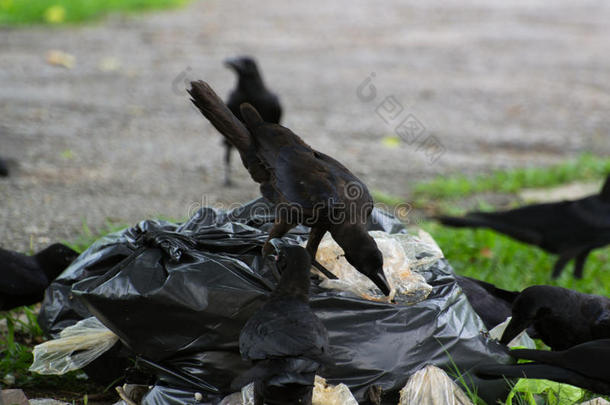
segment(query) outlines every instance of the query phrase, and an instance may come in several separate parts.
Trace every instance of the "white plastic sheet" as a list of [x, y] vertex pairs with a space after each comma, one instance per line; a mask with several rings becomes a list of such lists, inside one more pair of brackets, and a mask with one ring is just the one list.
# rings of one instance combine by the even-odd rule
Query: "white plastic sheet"
[[34, 361], [28, 370], [42, 374], [61, 374], [82, 368], [97, 358], [108, 350], [120, 339], [93, 316], [80, 321], [74, 325], [66, 328], [60, 334], [60, 338], [45, 342], [34, 347]]
[[452, 380], [443, 370], [434, 366], [427, 366], [411, 376], [404, 387], [400, 392], [400, 400], [399, 405], [473, 405], [472, 401], [466, 395]]

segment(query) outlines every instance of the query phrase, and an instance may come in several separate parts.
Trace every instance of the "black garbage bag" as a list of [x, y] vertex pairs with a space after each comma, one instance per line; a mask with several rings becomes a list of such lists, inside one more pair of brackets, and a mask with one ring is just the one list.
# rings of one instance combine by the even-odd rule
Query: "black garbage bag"
[[[249, 364], [241, 359], [238, 346], [239, 332], [246, 321], [265, 301], [277, 281], [269, 267], [264, 265], [260, 252], [273, 221], [273, 212], [268, 204], [260, 199], [230, 211], [202, 207], [183, 225], [150, 220], [100, 239], [78, 258], [48, 289], [39, 318], [41, 325], [51, 336], [92, 313], [118, 336], [132, 356], [139, 356], [159, 377], [158, 384], [144, 397], [143, 404], [195, 403], [194, 392], [203, 393], [200, 403], [214, 404], [230, 392], [230, 381], [249, 368]], [[490, 403], [506, 393], [505, 381], [480, 381], [467, 372], [479, 363], [494, 361], [506, 363], [511, 361], [504, 348], [486, 336], [483, 325], [457, 284], [448, 263], [442, 258], [420, 272], [433, 289], [427, 299], [414, 305], [391, 304], [369, 301], [347, 292], [323, 289], [313, 280], [310, 300], [312, 308], [328, 329], [334, 365], [327, 366], [319, 373], [332, 384], [345, 383], [360, 402], [370, 385], [380, 385], [384, 391], [384, 403], [397, 403], [399, 392], [411, 374], [429, 363], [452, 372], [456, 364], [467, 383], [477, 386], [479, 396]], [[396, 218], [378, 209], [371, 214], [369, 230], [406, 233], [405, 228]], [[307, 239], [308, 228], [299, 225], [284, 238], [285, 243], [302, 243]]]

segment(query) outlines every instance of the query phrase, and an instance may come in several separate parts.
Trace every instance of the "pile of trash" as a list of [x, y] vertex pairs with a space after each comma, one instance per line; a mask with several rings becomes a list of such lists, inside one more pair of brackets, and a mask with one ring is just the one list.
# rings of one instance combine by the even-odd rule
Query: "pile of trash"
[[[46, 343], [38, 349], [33, 370], [54, 373], [81, 367], [93, 379], [110, 382], [122, 377], [135, 358], [137, 369], [155, 377], [141, 399], [141, 404], [245, 403], [247, 388], [238, 393], [231, 391], [230, 383], [251, 366], [240, 357], [238, 342], [240, 330], [247, 320], [266, 300], [278, 280], [259, 253], [274, 219], [267, 203], [260, 199], [230, 211], [203, 207], [184, 223], [148, 220], [99, 240], [80, 256], [48, 289], [39, 317], [40, 326], [53, 338], [71, 339], [70, 344]], [[375, 208], [369, 219], [368, 228], [384, 255], [384, 269], [392, 288], [392, 301], [388, 300], [369, 280], [351, 269], [343, 257], [341, 249], [329, 238], [323, 239], [318, 252], [317, 260], [337, 276], [338, 280], [330, 280], [321, 275], [312, 278], [310, 306], [328, 330], [333, 364], [322, 367], [313, 398], [332, 391], [361, 403], [378, 391], [382, 404], [409, 403], [400, 398], [419, 396], [404, 387], [410, 377], [429, 366], [439, 367], [458, 380], [476, 389], [479, 396], [490, 404], [507, 395], [507, 386], [504, 380], [480, 380], [468, 372], [476, 365], [485, 362], [512, 362], [503, 346], [490, 339], [482, 322], [473, 310], [455, 280], [452, 269], [431, 237], [423, 232], [413, 236], [396, 218]], [[309, 228], [299, 225], [283, 238], [286, 243], [305, 244]], [[454, 385], [446, 383], [447, 390], [455, 390]]]

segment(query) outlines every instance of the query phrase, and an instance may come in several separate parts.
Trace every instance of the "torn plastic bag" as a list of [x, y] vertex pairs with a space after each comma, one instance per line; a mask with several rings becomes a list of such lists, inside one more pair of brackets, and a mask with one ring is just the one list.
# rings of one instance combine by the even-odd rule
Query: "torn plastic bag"
[[[238, 346], [239, 331], [246, 321], [265, 301], [276, 282], [273, 272], [263, 265], [260, 250], [273, 223], [273, 212], [263, 200], [257, 200], [229, 212], [211, 208], [201, 208], [183, 225], [157, 221], [144, 221], [136, 226], [103, 238], [90, 247], [48, 289], [40, 316], [40, 323], [50, 334], [93, 314], [120, 337], [122, 343], [133, 353], [169, 369], [194, 378], [216, 388], [219, 393], [203, 392], [203, 403], [215, 404], [224, 396], [231, 393], [230, 382], [250, 366], [240, 358]], [[470, 380], [469, 370], [478, 363], [493, 360], [504, 363], [512, 361], [504, 349], [481, 332], [485, 328], [455, 281], [452, 270], [446, 261], [437, 257], [417, 269], [432, 289], [427, 299], [412, 305], [395, 304], [365, 300], [349, 292], [324, 289], [314, 282], [311, 289], [311, 307], [328, 329], [334, 363], [319, 372], [331, 384], [346, 383], [358, 401], [362, 399], [370, 385], [380, 385], [384, 391], [383, 402], [397, 404], [400, 390], [410, 375], [428, 363], [451, 370], [451, 359]], [[158, 384], [144, 397], [143, 404], [180, 404], [201, 390], [160, 371]], [[374, 209], [368, 229], [407, 234], [403, 225], [389, 214]], [[504, 380], [482, 381], [471, 376], [481, 397], [490, 403], [507, 393]], [[299, 225], [283, 238], [285, 243], [305, 243], [309, 229]], [[419, 259], [430, 257], [430, 252], [422, 252]]]
[[42, 374], [61, 374], [82, 368], [113, 347], [118, 340], [117, 336], [94, 317], [88, 317], [61, 331], [59, 339], [50, 340], [35, 346], [33, 352], [34, 361], [28, 370]]

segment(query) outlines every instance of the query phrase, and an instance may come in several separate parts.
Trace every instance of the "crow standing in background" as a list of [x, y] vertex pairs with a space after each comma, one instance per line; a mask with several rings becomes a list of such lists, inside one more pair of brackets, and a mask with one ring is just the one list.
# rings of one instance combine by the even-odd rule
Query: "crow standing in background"
[[244, 359], [253, 361], [254, 367], [239, 377], [233, 384], [236, 389], [254, 380], [254, 405], [273, 404], [311, 404], [315, 375], [321, 364], [328, 362], [328, 335], [325, 327], [312, 311], [308, 303], [309, 299], [311, 257], [306, 250], [299, 246], [294, 245], [280, 247], [277, 268], [281, 270], [281, 280], [267, 301], [247, 322], [240, 333], [239, 344], [241, 354]]
[[610, 339], [610, 299], [600, 296], [586, 294], [555, 286], [540, 285], [526, 288], [515, 298], [512, 308], [512, 318], [505, 330], [500, 342], [506, 345], [523, 330], [533, 325], [541, 340], [553, 350], [564, 350], [576, 345], [586, 342], [599, 339]]
[[73, 262], [78, 256], [77, 252], [62, 244], [54, 244], [32, 256], [28, 256], [20, 253], [0, 248], [0, 310], [8, 310], [20, 306], [33, 304], [42, 300], [45, 291], [49, 284]]
[[[243, 122], [240, 110], [240, 105], [247, 102], [255, 108], [266, 122], [279, 124], [282, 113], [282, 109], [277, 96], [266, 88], [256, 63], [253, 58], [246, 56], [242, 56], [225, 60], [225, 65], [235, 71], [238, 77], [237, 86], [230, 94], [226, 104], [234, 115]], [[230, 167], [231, 153], [233, 146], [227, 138], [224, 138], [225, 150], [225, 186], [231, 186]]]
[[522, 242], [538, 246], [548, 252], [560, 255], [554, 266], [552, 277], [557, 279], [567, 263], [575, 257], [574, 274], [575, 278], [582, 278], [583, 270], [587, 257], [592, 250], [610, 244], [610, 176], [609, 174], [600, 193], [579, 200], [531, 205], [508, 211], [492, 213], [474, 212], [462, 217], [441, 216], [437, 218], [442, 224], [455, 227], [488, 228], [507, 235]]
[[598, 394], [610, 395], [610, 338], [583, 343], [563, 351], [554, 352], [542, 350], [520, 349], [511, 350], [509, 354], [515, 358], [532, 360], [532, 363], [516, 364], [512, 365], [496, 364], [479, 365], [474, 370], [476, 375], [483, 378], [497, 378], [501, 376], [519, 378], [533, 378], [546, 379], [581, 387]]
[[246, 103], [242, 105], [240, 111], [248, 129], [231, 112], [204, 81], [191, 82], [192, 89], [188, 90], [194, 104], [222, 135], [226, 137], [238, 149], [243, 163], [254, 181], [260, 184], [260, 189], [262, 196], [275, 205], [276, 221], [263, 248], [263, 254], [271, 253], [270, 239], [280, 238], [298, 224], [303, 224], [311, 227], [306, 249], [313, 259], [324, 234], [328, 231], [345, 253], [346, 260], [357, 270], [373, 281], [384, 294], [388, 295], [390, 290], [383, 268], [383, 257], [374, 240], [366, 231], [366, 222], [373, 208], [373, 200], [365, 184], [340, 163], [329, 156], [314, 150], [289, 129], [279, 125], [265, 122], [254, 107]]

